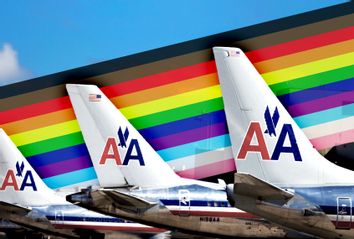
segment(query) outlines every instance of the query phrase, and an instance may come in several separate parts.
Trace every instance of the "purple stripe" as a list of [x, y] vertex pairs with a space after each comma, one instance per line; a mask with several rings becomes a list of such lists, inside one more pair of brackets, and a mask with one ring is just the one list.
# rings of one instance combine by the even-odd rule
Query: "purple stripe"
[[349, 104], [354, 103], [354, 91], [350, 91], [350, 92], [341, 93], [327, 97], [294, 105], [288, 107], [288, 110], [290, 114], [294, 117], [308, 114], [328, 109]]
[[226, 134], [228, 132], [226, 122], [220, 122], [222, 123], [218, 123], [195, 129], [186, 131], [179, 133], [166, 136], [150, 140], [149, 141], [149, 142], [153, 147], [155, 150], [159, 150], [176, 146], [205, 139], [208, 138]]
[[283, 104], [284, 105], [288, 106], [302, 103], [326, 97], [328, 97], [334, 95], [339, 93], [337, 92], [345, 92], [354, 90], [354, 78], [349, 78], [351, 79], [348, 79], [319, 86], [287, 94], [279, 96], [279, 99]]
[[54, 176], [65, 173], [82, 169], [92, 167], [91, 159], [87, 156], [83, 156], [81, 157], [75, 158], [58, 162], [38, 167], [35, 168], [36, 171], [41, 178], [45, 178]]

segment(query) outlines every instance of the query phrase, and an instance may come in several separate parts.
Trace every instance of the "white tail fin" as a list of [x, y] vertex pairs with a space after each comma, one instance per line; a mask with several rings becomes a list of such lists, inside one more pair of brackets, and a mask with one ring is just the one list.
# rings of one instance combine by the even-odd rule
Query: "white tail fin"
[[91, 85], [73, 85], [69, 84], [66, 86], [77, 117], [100, 183], [102, 187], [113, 186], [118, 186], [124, 182], [116, 177], [121, 172], [124, 176], [128, 184], [143, 187], [154, 186], [175, 185], [179, 183], [180, 178], [163, 160], [149, 144], [102, 92], [97, 86]]
[[[97, 96], [99, 94], [93, 94], [91, 95], [81, 91], [81, 89], [75, 85], [67, 85], [67, 90], [77, 118], [83, 134], [85, 142], [97, 175], [100, 186], [105, 187], [121, 186], [128, 185], [120, 169], [116, 167], [115, 162], [111, 160], [107, 160], [105, 166], [99, 163], [102, 155], [102, 151], [104, 148], [106, 143], [105, 132], [109, 132], [109, 125], [102, 125], [94, 120], [97, 117], [101, 117], [99, 112], [93, 108], [90, 108], [88, 104], [94, 103], [91, 106], [95, 107], [102, 99]], [[109, 115], [106, 120], [111, 119], [112, 115]], [[91, 115], [96, 115], [98, 116], [91, 117]], [[115, 135], [113, 134], [109, 136]]]
[[328, 184], [326, 185], [352, 184], [354, 180], [354, 172], [337, 166], [324, 158], [315, 150], [305, 135], [270, 89], [244, 53], [238, 48], [215, 47], [213, 49], [222, 90], [228, 126], [229, 128], [236, 165], [239, 172], [246, 172], [278, 186], [294, 186]]
[[47, 187], [32, 167], [3, 130], [4, 129], [0, 129], [0, 201], [2, 201], [13, 204], [18, 204], [22, 206], [37, 206], [54, 204], [67, 204], [66, 200], [57, 196], [56, 196], [54, 191]]

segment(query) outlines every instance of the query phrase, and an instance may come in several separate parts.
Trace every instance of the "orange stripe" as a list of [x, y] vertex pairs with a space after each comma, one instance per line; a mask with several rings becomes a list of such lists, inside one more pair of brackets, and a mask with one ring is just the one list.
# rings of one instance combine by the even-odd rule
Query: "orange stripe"
[[[211, 74], [210, 74], [178, 82], [133, 93], [111, 98], [112, 102], [118, 107], [120, 108], [146, 102], [153, 100], [170, 96], [215, 85], [219, 84], [216, 72]], [[72, 120], [76, 118], [72, 108], [62, 110], [29, 118], [0, 125], [5, 131], [9, 135], [15, 134], [48, 126]]]
[[354, 39], [346, 41], [317, 48], [309, 50], [288, 55], [279, 57], [264, 61], [253, 64], [261, 74], [264, 73], [273, 71], [293, 66], [302, 64], [335, 56], [354, 51]]
[[119, 108], [121, 108], [151, 101], [187, 92], [204, 88], [219, 84], [216, 72], [211, 74], [209, 74], [193, 78], [170, 84], [152, 88], [124, 95], [111, 98], [111, 101]]
[[54, 112], [34, 117], [12, 122], [6, 124], [0, 125], [1, 129], [2, 127], [8, 135], [11, 135], [24, 132], [27, 131], [40, 128], [51, 125], [68, 121], [73, 120], [76, 118], [72, 108], [68, 109], [67, 109]]
[[[115, 97], [110, 99], [116, 106], [120, 108], [142, 103], [170, 96], [219, 84], [216, 72], [210, 74], [204, 75], [189, 79], [136, 92]], [[342, 54], [348, 52], [354, 51], [354, 39], [342, 42], [333, 44], [317, 48], [280, 57], [273, 59], [260, 62], [254, 64], [261, 73], [269, 72], [296, 65]], [[8, 123], [0, 126], [10, 135], [19, 133], [75, 119], [75, 116], [72, 109], [66, 109], [13, 122]]]

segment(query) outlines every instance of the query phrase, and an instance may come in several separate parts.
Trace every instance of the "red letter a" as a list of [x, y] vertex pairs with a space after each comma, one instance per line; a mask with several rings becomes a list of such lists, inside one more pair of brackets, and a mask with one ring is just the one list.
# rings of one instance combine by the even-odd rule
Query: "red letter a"
[[[248, 152], [258, 152], [261, 154], [262, 158], [267, 160], [270, 159], [270, 158], [265, 142], [259, 122], [251, 122], [241, 147], [238, 155], [238, 159], [245, 159], [246, 156]], [[254, 136], [255, 134], [258, 144], [259, 145], [251, 145], [251, 142]]]
[[[105, 164], [107, 159], [113, 159], [115, 160], [117, 165], [121, 165], [121, 160], [119, 156], [118, 148], [117, 147], [116, 140], [113, 138], [108, 138], [108, 139], [106, 143], [105, 147], [100, 160], [99, 164]], [[112, 149], [112, 153], [110, 153], [110, 149]]]
[[7, 174], [6, 175], [2, 185], [0, 189], [0, 190], [4, 190], [8, 187], [12, 186], [16, 192], [17, 191], [19, 190], [15, 176], [13, 170], [8, 170]]

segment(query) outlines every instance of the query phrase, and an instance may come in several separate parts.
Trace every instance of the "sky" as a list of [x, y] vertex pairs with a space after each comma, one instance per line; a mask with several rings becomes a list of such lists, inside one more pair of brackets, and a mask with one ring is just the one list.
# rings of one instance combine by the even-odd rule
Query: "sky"
[[109, 0], [101, 1], [69, 0], [53, 1], [1, 0], [0, 5], [0, 85], [10, 84], [15, 82], [38, 77], [132, 54], [190, 40], [296, 14], [342, 3], [347, 2], [346, 0], [214, 0], [178, 0], [174, 1], [158, 0]]

